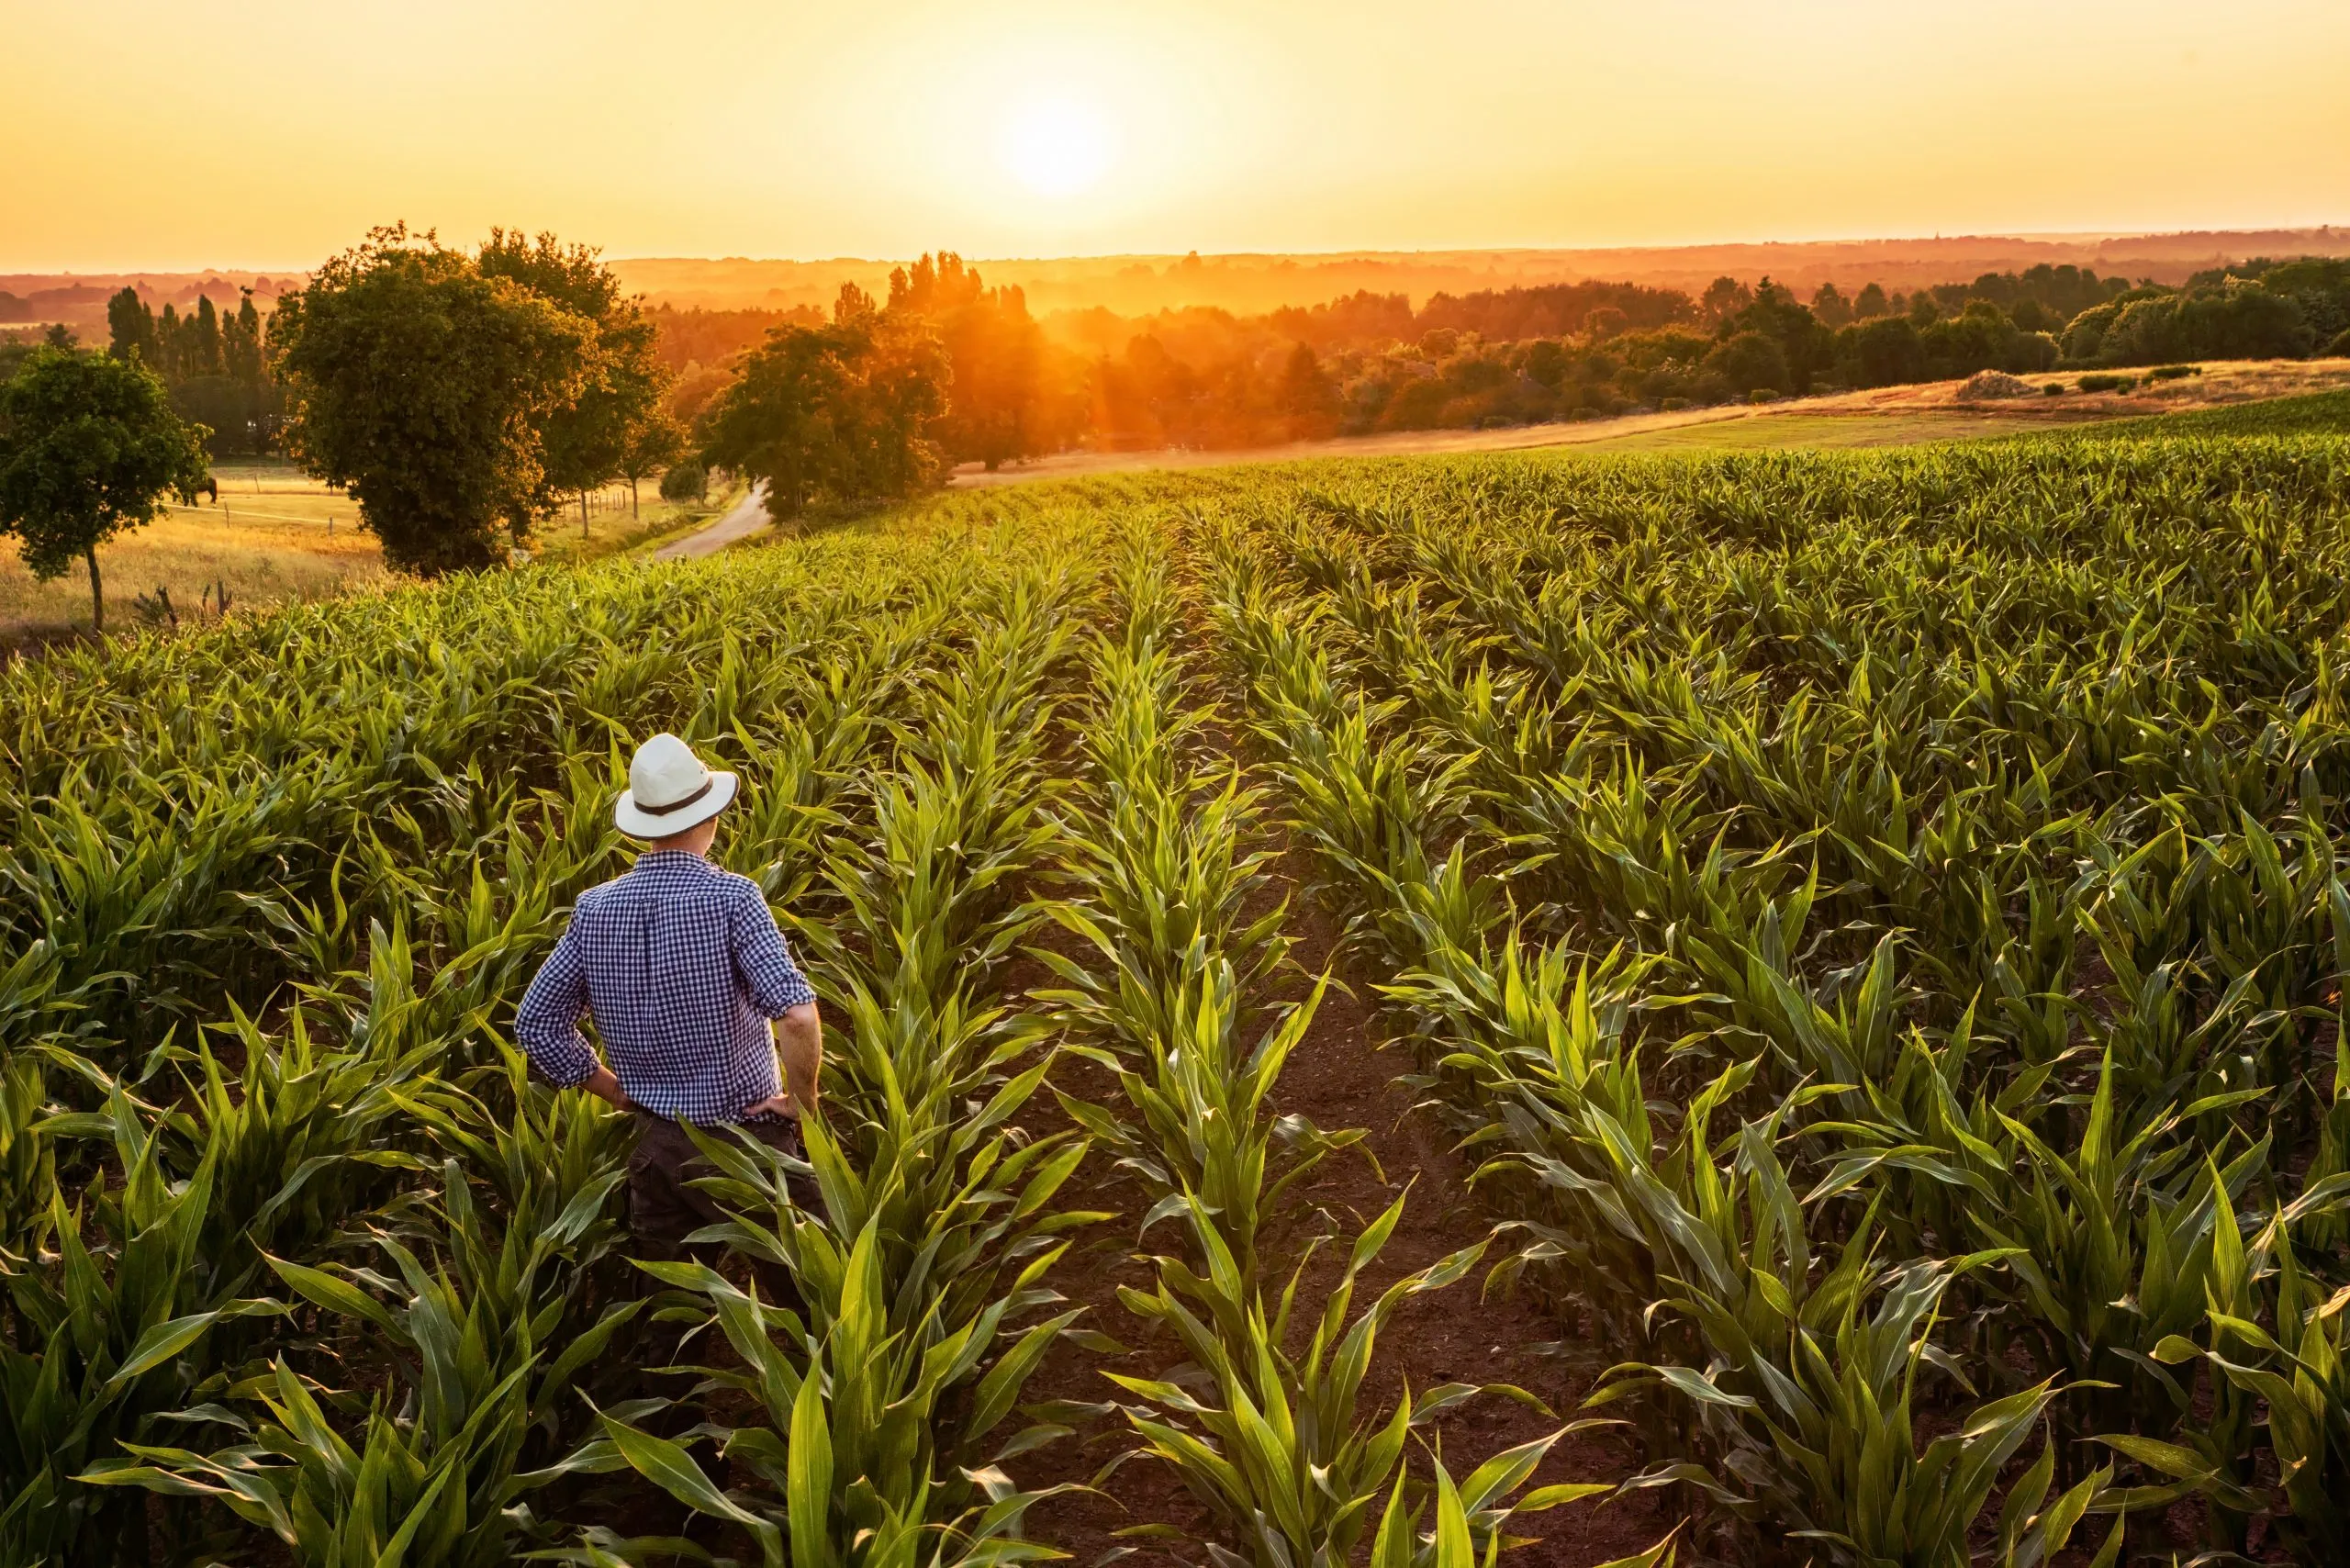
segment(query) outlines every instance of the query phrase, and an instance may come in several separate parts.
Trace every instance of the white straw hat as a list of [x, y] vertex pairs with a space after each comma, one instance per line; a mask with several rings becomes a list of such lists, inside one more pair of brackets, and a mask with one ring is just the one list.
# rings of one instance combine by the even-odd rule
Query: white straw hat
[[661, 838], [682, 833], [714, 816], [733, 800], [739, 788], [736, 774], [710, 770], [681, 738], [665, 732], [650, 738], [638, 748], [630, 767], [630, 788], [616, 802], [613, 819], [621, 832], [639, 838]]

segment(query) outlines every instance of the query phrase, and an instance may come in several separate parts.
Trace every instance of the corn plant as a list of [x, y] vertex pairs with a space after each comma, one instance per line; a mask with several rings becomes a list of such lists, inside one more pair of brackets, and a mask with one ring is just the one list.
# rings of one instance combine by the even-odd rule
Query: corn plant
[[[330, 1568], [386, 1559], [459, 1566], [503, 1562], [533, 1525], [524, 1498], [569, 1467], [523, 1467], [533, 1428], [553, 1424], [576, 1377], [601, 1357], [640, 1303], [617, 1303], [590, 1323], [576, 1321], [557, 1256], [595, 1226], [621, 1174], [615, 1169], [576, 1193], [551, 1217], [525, 1211], [500, 1235], [477, 1207], [458, 1164], [443, 1165], [442, 1204], [432, 1237], [446, 1255], [432, 1268], [403, 1239], [380, 1232], [375, 1242], [395, 1272], [352, 1267], [320, 1269], [272, 1258], [269, 1266], [302, 1299], [391, 1351], [393, 1383], [369, 1399], [317, 1396], [283, 1357], [239, 1389], [257, 1406], [252, 1417], [216, 1405], [189, 1411], [182, 1419], [227, 1422], [246, 1440], [213, 1453], [126, 1441], [129, 1458], [104, 1460], [79, 1478], [87, 1483], [214, 1498], [284, 1541], [297, 1562]], [[360, 1430], [347, 1437], [327, 1413], [330, 1405], [358, 1406]]]
[[78, 1486], [72, 1478], [152, 1432], [157, 1420], [208, 1390], [213, 1367], [205, 1342], [224, 1320], [280, 1310], [272, 1302], [207, 1300], [201, 1292], [207, 1268], [202, 1250], [216, 1198], [217, 1162], [209, 1151], [185, 1183], [167, 1180], [161, 1137], [117, 1088], [106, 1110], [119, 1186], [93, 1185], [73, 1207], [52, 1188], [44, 1227], [56, 1250], [10, 1261], [6, 1280], [10, 1332], [0, 1343], [0, 1383], [7, 1421], [0, 1429], [0, 1553], [11, 1561], [37, 1562], [74, 1557], [134, 1560], [149, 1553], [144, 1509], [131, 1500]]
[[[1357, 1278], [1388, 1243], [1406, 1201], [1400, 1197], [1355, 1238], [1345, 1268], [1316, 1316], [1302, 1357], [1284, 1351], [1304, 1259], [1270, 1314], [1224, 1243], [1214, 1218], [1194, 1199], [1185, 1211], [1203, 1272], [1162, 1257], [1155, 1293], [1121, 1289], [1128, 1309], [1173, 1331], [1196, 1372], [1154, 1379], [1112, 1374], [1118, 1385], [1144, 1403], [1125, 1412], [1143, 1443], [1135, 1455], [1171, 1467], [1246, 1555], [1216, 1548], [1212, 1556], [1274, 1568], [1346, 1562], [1371, 1525], [1371, 1511], [1403, 1462], [1413, 1430], [1481, 1389], [1448, 1383], [1414, 1395], [1407, 1385], [1385, 1418], [1360, 1410], [1377, 1336], [1405, 1299], [1455, 1283], [1474, 1267], [1483, 1247], [1472, 1247], [1395, 1282], [1349, 1321]], [[1607, 1490], [1603, 1484], [1544, 1487], [1514, 1505], [1507, 1501], [1572, 1425], [1494, 1456], [1481, 1468], [1468, 1488], [1469, 1527], [1480, 1543], [1496, 1538], [1509, 1518]]]

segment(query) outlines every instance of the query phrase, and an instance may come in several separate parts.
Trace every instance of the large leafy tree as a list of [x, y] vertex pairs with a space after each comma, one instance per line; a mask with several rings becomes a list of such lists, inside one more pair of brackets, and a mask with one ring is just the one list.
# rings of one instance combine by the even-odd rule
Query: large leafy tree
[[702, 424], [703, 459], [768, 484], [768, 506], [779, 515], [793, 515], [816, 498], [856, 499], [905, 495], [934, 480], [942, 460], [929, 434], [944, 413], [951, 373], [936, 340], [921, 319], [878, 311], [868, 295], [845, 285], [832, 323], [820, 329], [791, 324], [771, 330], [764, 343], [743, 357], [740, 376], [708, 409]]
[[527, 239], [520, 232], [495, 229], [477, 252], [483, 275], [508, 279], [565, 308], [590, 325], [581, 386], [569, 402], [551, 411], [543, 425], [544, 456], [540, 511], [551, 512], [561, 495], [579, 495], [585, 521], [585, 493], [619, 476], [634, 480], [666, 460], [659, 428], [674, 375], [657, 358], [657, 327], [643, 314], [640, 297], [622, 294], [621, 284], [591, 246], [562, 243], [552, 232]]
[[175, 415], [161, 380], [140, 362], [46, 348], [35, 352], [0, 390], [0, 532], [15, 535], [28, 568], [43, 581], [63, 576], [77, 557], [86, 564], [92, 593], [94, 630], [104, 630], [104, 590], [95, 550], [108, 538], [152, 521], [168, 493], [189, 498], [207, 472], [202, 427], [187, 425]]
[[326, 263], [303, 291], [282, 297], [271, 324], [269, 346], [289, 405], [288, 445], [312, 473], [348, 487], [393, 566], [426, 575], [486, 567], [499, 559], [499, 528], [520, 539], [541, 511], [547, 485], [546, 426], [578, 400], [598, 336], [593, 321], [511, 277], [487, 274], [473, 258], [397, 226], [375, 230], [364, 243]]

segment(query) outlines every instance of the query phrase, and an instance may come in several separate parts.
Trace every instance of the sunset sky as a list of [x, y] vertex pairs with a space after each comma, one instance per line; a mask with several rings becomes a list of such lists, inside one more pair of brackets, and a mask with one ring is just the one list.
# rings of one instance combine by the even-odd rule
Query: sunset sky
[[907, 0], [874, 6], [722, 0], [403, 0], [399, 5], [251, 0], [235, 6], [16, 0], [6, 8], [6, 89], [0, 101], [0, 270], [306, 266], [394, 218], [469, 241], [492, 223], [553, 229], [621, 255], [894, 256], [944, 245], [975, 255], [1640, 243], [1976, 232], [2133, 230], [2350, 221], [2350, 5], [2341, 0], [1125, 0], [1078, 5]]

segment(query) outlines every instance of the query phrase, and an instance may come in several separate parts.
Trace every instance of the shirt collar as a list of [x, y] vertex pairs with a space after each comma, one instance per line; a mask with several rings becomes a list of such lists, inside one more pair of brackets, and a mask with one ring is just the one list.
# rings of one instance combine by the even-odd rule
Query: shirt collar
[[661, 870], [686, 868], [714, 869], [706, 857], [682, 850], [646, 850], [639, 854], [632, 868], [642, 868]]

